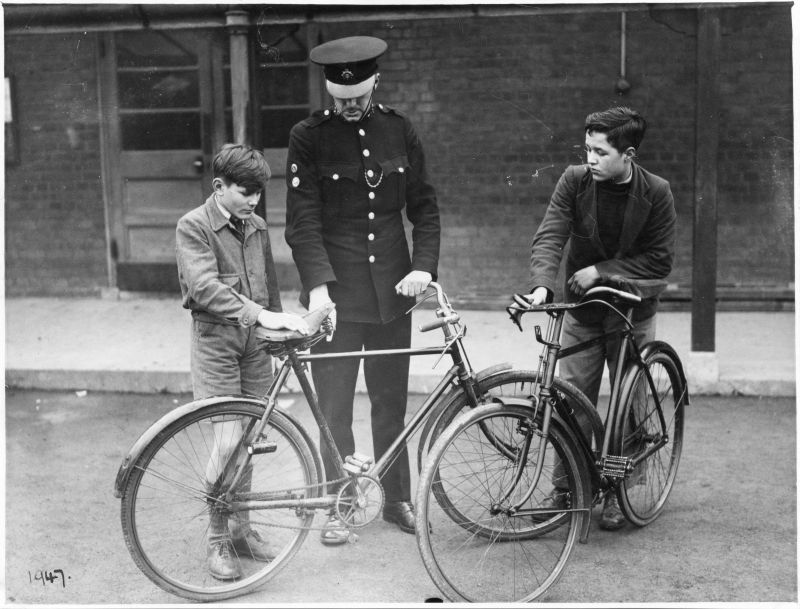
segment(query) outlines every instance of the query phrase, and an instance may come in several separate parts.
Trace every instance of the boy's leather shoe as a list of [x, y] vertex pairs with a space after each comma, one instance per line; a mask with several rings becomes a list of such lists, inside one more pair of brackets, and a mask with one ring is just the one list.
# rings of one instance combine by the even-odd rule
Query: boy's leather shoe
[[383, 519], [388, 522], [396, 524], [403, 532], [414, 534], [416, 529], [416, 519], [413, 504], [409, 501], [398, 501], [394, 502], [387, 502], [383, 510]]
[[232, 539], [232, 546], [238, 556], [252, 559], [263, 562], [268, 562], [274, 559], [279, 553], [280, 549], [271, 545], [259, 535], [259, 533], [251, 528], [246, 531], [242, 536]]
[[615, 495], [608, 495], [605, 500], [603, 509], [599, 524], [600, 528], [606, 530], [616, 530], [622, 527], [626, 520], [620, 509]]
[[333, 546], [343, 545], [348, 541], [350, 533], [346, 525], [333, 513], [329, 513], [327, 522], [323, 527], [320, 535], [321, 541], [324, 545]]
[[207, 567], [210, 574], [216, 579], [224, 581], [236, 579], [241, 577], [241, 569], [238, 561], [234, 553], [230, 540], [222, 539], [222, 540], [210, 542], [207, 551]]

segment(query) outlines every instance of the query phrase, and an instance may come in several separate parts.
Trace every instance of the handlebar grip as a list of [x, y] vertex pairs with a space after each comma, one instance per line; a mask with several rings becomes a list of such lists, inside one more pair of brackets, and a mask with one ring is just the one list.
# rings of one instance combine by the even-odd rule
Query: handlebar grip
[[451, 315], [437, 319], [435, 321], [422, 324], [419, 327], [420, 332], [427, 332], [439, 328], [441, 328], [448, 324], [457, 322], [460, 318], [458, 314], [453, 314]]

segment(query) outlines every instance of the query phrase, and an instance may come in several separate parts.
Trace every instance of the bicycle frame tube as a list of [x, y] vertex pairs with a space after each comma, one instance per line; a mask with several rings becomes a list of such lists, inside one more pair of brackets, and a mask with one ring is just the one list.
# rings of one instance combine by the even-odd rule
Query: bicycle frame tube
[[[559, 339], [563, 322], [563, 314], [557, 314], [551, 321], [552, 325], [549, 329], [547, 340], [543, 339], [537, 325], [536, 332], [537, 340], [546, 346], [546, 354], [541, 361], [543, 382], [538, 389], [538, 403], [545, 403], [541, 433], [539, 439], [539, 454], [543, 456], [537, 461], [529, 488], [520, 501], [510, 508], [510, 513], [515, 513], [527, 501], [538, 484], [543, 470], [544, 458], [552, 415], [552, 408], [551, 391], [560, 345]], [[508, 489], [497, 503], [498, 505], [507, 500], [519, 483], [527, 463], [528, 455], [532, 441], [533, 427], [529, 429], [515, 468], [514, 474]]]
[[[614, 378], [612, 382], [611, 393], [609, 400], [609, 407], [606, 418], [605, 425], [605, 430], [600, 457], [602, 459], [607, 456], [610, 449], [613, 431], [613, 423], [616, 419], [618, 415], [622, 381], [626, 365], [626, 355], [628, 351], [629, 344], [635, 343], [631, 330], [625, 328], [622, 332], [616, 360], [617, 363]], [[634, 309], [630, 309], [626, 317], [629, 322]]]
[[454, 363], [406, 426], [380, 459], [370, 468], [370, 473], [379, 477], [397, 457], [410, 436], [417, 430], [420, 424], [428, 415], [434, 405], [450, 384], [459, 378], [462, 387], [474, 402], [476, 400], [473, 386], [467, 382], [471, 375], [471, 370], [468, 365], [460, 338], [456, 337], [454, 341], [447, 345], [432, 347], [353, 351], [321, 354], [303, 354], [291, 353], [288, 357], [296, 360], [292, 365], [321, 433], [320, 441], [325, 443], [334, 459], [339, 479], [347, 475], [343, 468], [343, 459], [336, 446], [333, 437], [308, 380], [304, 364], [308, 362], [336, 359], [362, 359], [390, 355], [409, 355], [409, 356], [450, 354]]

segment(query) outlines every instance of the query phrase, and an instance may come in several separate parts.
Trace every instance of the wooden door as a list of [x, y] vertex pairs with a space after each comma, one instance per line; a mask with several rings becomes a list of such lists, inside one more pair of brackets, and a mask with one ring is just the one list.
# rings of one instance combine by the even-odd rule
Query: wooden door
[[174, 246], [176, 224], [181, 215], [202, 203], [211, 191], [210, 161], [213, 150], [224, 142], [230, 129], [225, 110], [226, 87], [231, 90], [224, 71], [226, 48], [224, 32], [209, 30], [147, 30], [109, 34], [104, 58], [106, 82], [109, 135], [109, 173], [112, 187], [109, 224], [117, 288], [135, 291], [177, 291], [178, 285]]

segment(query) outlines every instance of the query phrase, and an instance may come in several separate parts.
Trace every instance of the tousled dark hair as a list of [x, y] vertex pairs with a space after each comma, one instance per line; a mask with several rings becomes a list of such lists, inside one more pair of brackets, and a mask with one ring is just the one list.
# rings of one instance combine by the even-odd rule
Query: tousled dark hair
[[619, 106], [602, 111], [589, 114], [585, 120], [585, 133], [594, 132], [604, 133], [608, 142], [620, 152], [624, 152], [627, 148], [632, 147], [637, 151], [646, 131], [647, 124], [644, 118], [636, 111], [626, 107]]
[[245, 194], [250, 194], [264, 189], [267, 181], [271, 178], [271, 171], [266, 160], [260, 151], [241, 144], [224, 144], [215, 156], [212, 163], [213, 177], [222, 179], [228, 185], [234, 183], [245, 189]]

